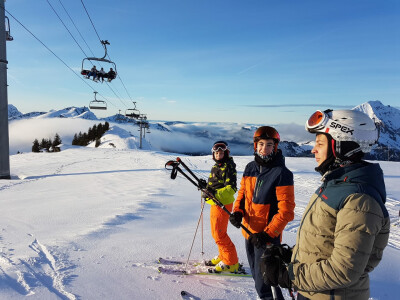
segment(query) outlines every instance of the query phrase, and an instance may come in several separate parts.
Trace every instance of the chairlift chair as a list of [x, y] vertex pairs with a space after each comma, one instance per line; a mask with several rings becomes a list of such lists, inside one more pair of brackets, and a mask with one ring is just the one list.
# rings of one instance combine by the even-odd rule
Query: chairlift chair
[[132, 108], [126, 109], [125, 114], [126, 117], [138, 119], [140, 116], [140, 112], [137, 108], [136, 110], [136, 102], [133, 101], [134, 107], [135, 108]]
[[91, 71], [91, 68], [85, 68], [84, 66], [86, 61], [90, 62], [93, 66], [95, 61], [107, 63], [113, 66], [113, 70], [116, 74], [112, 76], [114, 77], [109, 77], [108, 73], [105, 73], [103, 77], [108, 79], [108, 81], [111, 81], [116, 78], [117, 74], [117, 71], [116, 64], [112, 61], [105, 58], [107, 55], [107, 49], [106, 45], [107, 45], [111, 44], [106, 40], [101, 42], [104, 48], [105, 52], [104, 56], [100, 58], [92, 57], [87, 57], [82, 60], [81, 73], [85, 78], [89, 79], [88, 75]]
[[89, 107], [90, 109], [105, 110], [107, 109], [107, 104], [106, 102], [102, 100], [97, 100], [96, 98], [96, 94], [99, 93], [95, 91], [94, 93], [95, 95], [95, 99], [89, 103]]

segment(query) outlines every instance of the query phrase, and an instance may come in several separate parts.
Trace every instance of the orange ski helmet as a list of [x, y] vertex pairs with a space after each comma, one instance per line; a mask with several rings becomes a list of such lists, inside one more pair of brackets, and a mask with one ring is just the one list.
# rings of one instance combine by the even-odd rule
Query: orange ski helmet
[[271, 139], [273, 140], [275, 145], [274, 150], [275, 154], [277, 151], [278, 145], [280, 141], [280, 136], [276, 129], [272, 127], [268, 126], [263, 126], [258, 128], [255, 132], [253, 137], [254, 145], [254, 150], [256, 153], [257, 149], [257, 142], [261, 139]]

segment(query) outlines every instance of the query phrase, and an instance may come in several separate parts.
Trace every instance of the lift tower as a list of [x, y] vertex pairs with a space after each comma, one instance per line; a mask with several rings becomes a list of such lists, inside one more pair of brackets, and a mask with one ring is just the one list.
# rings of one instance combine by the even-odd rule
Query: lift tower
[[10, 35], [9, 27], [6, 31], [6, 20], [9, 26], [8, 18], [6, 19], [5, 14], [5, 0], [0, 0], [0, 179], [10, 179], [9, 147], [8, 111], [7, 84], [7, 69], [6, 46], [6, 40], [12, 40], [12, 37]]

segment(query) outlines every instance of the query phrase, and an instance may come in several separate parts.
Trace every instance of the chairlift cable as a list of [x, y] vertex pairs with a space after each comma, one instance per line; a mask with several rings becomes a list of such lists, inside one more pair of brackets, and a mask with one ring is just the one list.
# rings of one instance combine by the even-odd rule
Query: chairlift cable
[[72, 38], [81, 50], [86, 57], [87, 57], [87, 55], [75, 38], [72, 34], [71, 32], [61, 18], [54, 8], [51, 4], [49, 0], [46, 0], [49, 5], [53, 11], [65, 28], [71, 36]]
[[131, 101], [133, 101], [133, 100], [128, 91], [125, 85], [122, 80], [122, 78], [118, 75], [117, 75], [121, 82], [123, 86]]
[[92, 50], [88, 44], [78, 28], [72, 18], [63, 4], [61, 0], [58, 0], [66, 13], [68, 16], [70, 20], [79, 34], [82, 39], [93, 56], [95, 56], [94, 52]]
[[83, 1], [84, 0], [81, 0], [81, 2], [83, 6], [90, 21], [93, 27], [100, 42], [101, 42], [101, 39], [97, 31], [91, 18], [89, 14]]
[[112, 88], [106, 80], [106, 83], [111, 90], [114, 94], [120, 101], [126, 108], [127, 106], [118, 95]]
[[[15, 17], [14, 16], [14, 15], [10, 13], [7, 9], [3, 8], [5, 12], [9, 15], [20, 25], [30, 34], [41, 44], [51, 53], [60, 61], [70, 70], [72, 71], [75, 76], [76, 76], [92, 89], [94, 91], [96, 90], [80, 76], [69, 66], [66, 64], [64, 60], [63, 60], [43, 42], [33, 33]], [[107, 98], [100, 94], [101, 98], [102, 97], [112, 104], [115, 108], [117, 108], [111, 101], [107, 100], [108, 99]]]

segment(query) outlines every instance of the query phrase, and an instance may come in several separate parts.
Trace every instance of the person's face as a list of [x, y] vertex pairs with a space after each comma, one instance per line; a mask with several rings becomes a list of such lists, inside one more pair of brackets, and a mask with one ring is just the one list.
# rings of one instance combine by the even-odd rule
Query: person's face
[[215, 152], [214, 153], [215, 159], [218, 160], [219, 160], [223, 159], [224, 155], [224, 151], [220, 150], [219, 150]]
[[264, 156], [268, 156], [269, 155], [273, 152], [274, 148], [274, 141], [271, 139], [260, 139], [257, 143], [257, 151], [260, 155]]
[[324, 134], [320, 134], [316, 136], [316, 140], [314, 148], [310, 151], [315, 155], [315, 158], [319, 166], [327, 159], [328, 153], [328, 139]]

